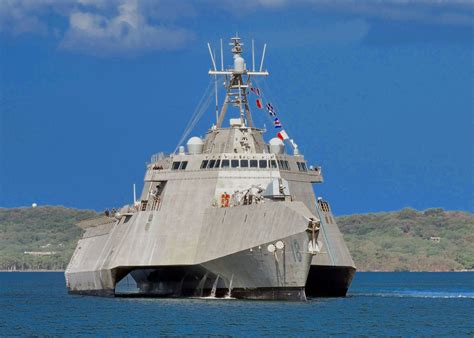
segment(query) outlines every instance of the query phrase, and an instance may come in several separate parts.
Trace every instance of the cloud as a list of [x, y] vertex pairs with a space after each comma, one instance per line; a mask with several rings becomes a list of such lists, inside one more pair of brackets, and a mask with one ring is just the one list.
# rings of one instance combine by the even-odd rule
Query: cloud
[[[175, 25], [174, 21], [181, 17], [185, 17], [196, 14], [187, 4], [179, 4], [173, 5], [168, 1], [134, 0], [0, 0], [0, 33], [6, 33], [16, 36], [20, 34], [35, 34], [46, 35], [50, 34], [59, 38], [59, 49], [100, 56], [115, 55], [138, 55], [149, 51], [168, 50], [181, 48], [194, 39], [194, 33], [184, 28]], [[64, 22], [65, 18], [67, 24], [64, 28], [57, 22]]]
[[323, 14], [349, 15], [364, 19], [382, 19], [398, 21], [406, 21], [439, 25], [474, 26], [474, 1], [470, 0], [263, 0], [243, 1], [237, 2], [230, 0], [217, 2], [210, 0], [207, 3], [212, 3], [220, 8], [236, 15], [241, 16], [248, 12], [263, 10], [286, 10], [297, 7]]
[[376, 0], [350, 1], [335, 0], [333, 1], [312, 1], [314, 9], [324, 11], [350, 14], [370, 18], [439, 25], [468, 26], [473, 26], [474, 20], [474, 2], [461, 0], [452, 0], [448, 1], [440, 0], [436, 1], [426, 0], [390, 0], [380, 1]]
[[29, 1], [25, 1], [5, 0], [0, 2], [0, 32], [6, 32], [15, 35], [30, 32], [34, 32], [37, 34], [46, 34], [48, 30], [46, 23], [45, 23], [39, 19], [38, 12], [44, 9], [44, 2], [40, 1], [36, 4]]
[[439, 26], [474, 27], [474, 1], [468, 0], [293, 0], [205, 0], [198, 2], [172, 0], [0, 0], [0, 33], [16, 36], [23, 34], [50, 35], [56, 38], [60, 49], [80, 53], [103, 56], [112, 55], [137, 55], [152, 51], [165, 51], [184, 47], [196, 37], [190, 26], [199, 31], [199, 20], [205, 20], [211, 15], [226, 17], [230, 15], [230, 21], [239, 20], [250, 13], [259, 12], [263, 14], [269, 11], [282, 14], [295, 9], [307, 11], [321, 17], [337, 18], [340, 23], [333, 27], [313, 27], [308, 29], [308, 34], [321, 32], [320, 41], [330, 35], [341, 41], [358, 41], [367, 34], [367, 30], [376, 20], [425, 24]]
[[304, 27], [299, 27], [296, 35], [294, 31], [286, 29], [274, 29], [270, 31], [263, 32], [262, 36], [275, 48], [291, 48], [307, 46], [324, 45], [341, 45], [356, 44], [362, 41], [367, 35], [371, 27], [365, 20], [358, 19], [351, 20], [320, 22], [316, 25], [315, 24]]
[[60, 49], [72, 50], [94, 55], [139, 54], [146, 51], [163, 50], [175, 49], [183, 46], [195, 36], [192, 33], [182, 28], [173, 28], [157, 25], [152, 25], [148, 20], [139, 10], [138, 1], [125, 1], [118, 6], [118, 11], [117, 15], [109, 18], [104, 15], [95, 14], [90, 12], [78, 11], [73, 11], [69, 17], [69, 28], [66, 32], [63, 40], [60, 44]]

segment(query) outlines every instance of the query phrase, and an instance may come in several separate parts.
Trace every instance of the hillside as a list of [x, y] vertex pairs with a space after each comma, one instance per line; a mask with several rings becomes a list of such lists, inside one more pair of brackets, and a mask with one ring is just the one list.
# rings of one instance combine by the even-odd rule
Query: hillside
[[[65, 268], [81, 235], [82, 230], [73, 225], [79, 221], [97, 215], [94, 211], [72, 209], [61, 207], [48, 207], [28, 208], [0, 209], [0, 270], [24, 270], [28, 269], [37, 270], [60, 270]], [[37, 252], [49, 252], [54, 254], [47, 256], [33, 255]], [[24, 254], [30, 251], [34, 254]]]
[[[419, 212], [412, 209], [404, 209], [397, 212], [378, 213], [337, 217], [337, 221], [356, 263], [360, 271], [374, 270], [381, 271], [407, 270], [416, 271], [444, 271], [468, 269], [474, 269], [474, 214], [457, 211], [444, 211], [440, 209], [429, 209], [423, 212]], [[40, 207], [34, 208], [0, 209], [0, 270], [23, 270], [27, 269], [42, 270], [60, 270], [65, 268], [82, 231], [74, 225], [77, 221], [97, 215], [95, 211], [71, 209], [62, 207]], [[440, 237], [439, 243], [430, 240], [431, 237]], [[47, 256], [38, 256], [42, 252], [47, 252]]]
[[[409, 208], [396, 212], [344, 216], [338, 218], [338, 223], [359, 270], [372, 271], [445, 271], [469, 269], [474, 269], [474, 214], [458, 211], [443, 211], [443, 209], [429, 209], [423, 212], [418, 212]], [[431, 237], [439, 237], [439, 243], [430, 240]]]

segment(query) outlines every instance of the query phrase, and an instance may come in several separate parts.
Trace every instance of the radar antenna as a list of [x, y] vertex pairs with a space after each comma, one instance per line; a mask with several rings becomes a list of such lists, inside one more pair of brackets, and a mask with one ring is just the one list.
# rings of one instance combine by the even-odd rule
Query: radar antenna
[[236, 36], [231, 38], [230, 44], [234, 62], [233, 68], [224, 70], [223, 65], [223, 55], [221, 51], [221, 70], [217, 70], [216, 65], [215, 58], [211, 50], [210, 44], [208, 43], [209, 50], [213, 67], [208, 74], [216, 76], [221, 75], [225, 77], [224, 85], [226, 89], [226, 95], [217, 120], [216, 128], [222, 128], [222, 124], [226, 114], [229, 103], [239, 109], [241, 124], [242, 128], [246, 126], [253, 128], [253, 122], [247, 96], [247, 90], [251, 84], [251, 76], [269, 76], [268, 70], [263, 71], [263, 64], [266, 48], [266, 43], [264, 47], [259, 71], [255, 71], [253, 40], [252, 43], [252, 70], [247, 70], [245, 61], [242, 55], [243, 50], [242, 48], [243, 44], [240, 37]]

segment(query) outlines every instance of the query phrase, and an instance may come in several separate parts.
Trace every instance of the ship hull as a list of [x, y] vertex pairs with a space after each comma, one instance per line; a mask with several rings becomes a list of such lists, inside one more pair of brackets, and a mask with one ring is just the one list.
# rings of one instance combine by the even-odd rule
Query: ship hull
[[354, 276], [356, 269], [351, 266], [347, 267], [341, 266], [320, 266], [312, 265], [309, 272], [305, 290], [307, 297], [311, 298], [316, 297], [345, 297]]
[[[302, 301], [306, 300], [305, 287], [312, 259], [312, 254], [305, 252], [301, 252], [301, 248], [307, 247], [309, 242], [308, 232], [304, 231], [295, 235], [280, 239], [286, 246], [272, 252], [267, 249], [273, 243], [267, 243], [200, 264], [185, 266], [123, 267], [112, 270], [110, 276], [120, 276], [121, 280], [117, 280], [114, 289], [84, 290], [71, 290], [70, 293], [105, 296], [135, 297], [139, 296], [148, 297], [213, 297], [217, 298], [228, 297], [243, 299], [266, 300], [287, 300]], [[131, 288], [126, 286], [131, 282], [136, 285]]]
[[[280, 202], [229, 208], [207, 208], [203, 214], [201, 222], [190, 220], [184, 223], [175, 223], [173, 227], [166, 223], [167, 215], [163, 209], [152, 213], [138, 213], [127, 222], [119, 222], [114, 225], [102, 225], [88, 229], [80, 241], [65, 273], [67, 285], [70, 293], [111, 296], [116, 295], [135, 295], [162, 297], [208, 297], [212, 294], [217, 297], [230, 293], [233, 297], [247, 299], [263, 299], [302, 300], [306, 299], [304, 290], [313, 256], [307, 249], [312, 235], [307, 221], [314, 215], [300, 202]], [[123, 292], [116, 287], [125, 277], [133, 279], [137, 286], [133, 292]], [[199, 237], [194, 246], [190, 244], [190, 227], [195, 227]], [[171, 246], [167, 236], [176, 236]]]
[[345, 297], [356, 272], [356, 267], [337, 224], [334, 216], [328, 207], [318, 203], [316, 210], [321, 223], [319, 242], [321, 249], [320, 253], [314, 257], [311, 266], [306, 284], [306, 295], [309, 297]]

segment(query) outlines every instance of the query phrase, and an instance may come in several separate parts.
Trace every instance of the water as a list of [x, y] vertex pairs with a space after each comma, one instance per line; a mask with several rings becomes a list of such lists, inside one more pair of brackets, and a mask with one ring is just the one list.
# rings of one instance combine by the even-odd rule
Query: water
[[67, 295], [62, 273], [0, 273], [0, 335], [120, 335], [240, 335], [257, 336], [267, 335], [293, 336], [338, 334], [347, 335], [474, 335], [474, 272], [460, 273], [357, 273], [347, 298], [331, 299], [317, 299], [302, 303], [267, 301], [258, 301], [187, 299], [146, 299], [102, 298]]

